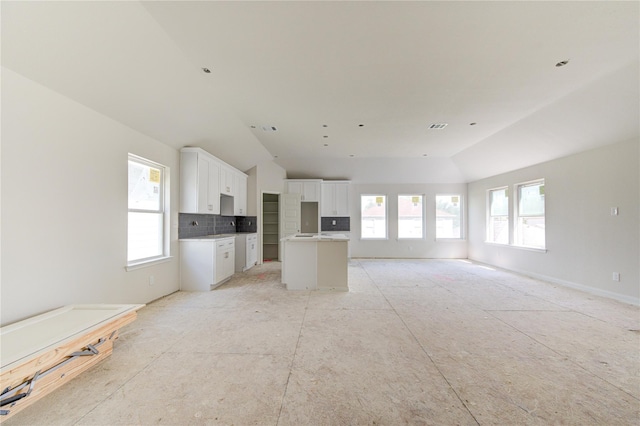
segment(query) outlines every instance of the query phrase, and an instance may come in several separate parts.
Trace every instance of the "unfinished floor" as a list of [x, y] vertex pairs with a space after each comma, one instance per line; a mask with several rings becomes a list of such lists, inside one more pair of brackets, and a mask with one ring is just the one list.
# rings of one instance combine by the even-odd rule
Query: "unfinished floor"
[[177, 292], [142, 308], [137, 321], [122, 330], [112, 357], [4, 423], [14, 425], [223, 424], [228, 425], [525, 425], [638, 425], [640, 420], [640, 310], [636, 307], [461, 260], [351, 260], [349, 268], [350, 293], [287, 292], [280, 282], [280, 263], [269, 263], [235, 275], [231, 281], [210, 293]]

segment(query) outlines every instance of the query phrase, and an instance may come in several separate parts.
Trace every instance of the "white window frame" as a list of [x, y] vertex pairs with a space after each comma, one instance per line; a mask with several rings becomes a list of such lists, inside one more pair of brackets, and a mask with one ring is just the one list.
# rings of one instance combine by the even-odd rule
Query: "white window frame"
[[[389, 210], [388, 212], [389, 197], [385, 194], [376, 193], [378, 194], [361, 194], [360, 197], [360, 239], [367, 241], [375, 241], [388, 240], [389, 230]], [[362, 203], [363, 197], [384, 197], [385, 216], [384, 220], [385, 224], [385, 237], [364, 237], [362, 231], [364, 224], [362, 213], [362, 209], [363, 205]]]
[[[434, 210], [433, 210], [435, 217], [435, 237], [436, 241], [460, 241], [465, 239], [464, 216], [464, 197], [459, 193], [453, 193], [449, 194], [445, 193], [443, 194], [436, 194], [434, 198]], [[437, 232], [437, 224], [438, 220], [437, 209], [437, 201], [438, 197], [459, 197], [460, 211], [459, 215], [460, 225], [460, 237], [438, 237]]]
[[[170, 253], [170, 229], [169, 225], [170, 221], [169, 188], [169, 182], [170, 172], [169, 167], [136, 155], [129, 153], [127, 163], [134, 162], [161, 170], [160, 183], [160, 209], [156, 210], [140, 209], [135, 209], [129, 208], [127, 198], [128, 213], [137, 213], [162, 214], [162, 253], [158, 255], [144, 258], [140, 258], [129, 260], [128, 256], [129, 252], [129, 218], [127, 221], [127, 260], [126, 269], [127, 271], [154, 264], [167, 261], [171, 258]], [[127, 183], [129, 178], [127, 167]]]
[[[486, 242], [492, 244], [509, 245], [511, 240], [511, 220], [509, 199], [510, 195], [508, 186], [504, 186], [502, 187], [492, 188], [487, 190], [487, 195], [486, 236]], [[507, 215], [492, 215], [492, 199], [491, 194], [498, 191], [505, 191], [507, 195]], [[501, 217], [506, 218], [507, 242], [499, 242], [492, 239], [494, 234], [492, 224], [492, 219], [495, 217]]]
[[[417, 194], [414, 193], [410, 194], [397, 194], [397, 220], [398, 240], [408, 240], [412, 241], [419, 240], [424, 240], [426, 237], [426, 213], [425, 198], [425, 194]], [[400, 234], [400, 197], [420, 197], [421, 201], [421, 235], [418, 237], [401, 237]]]
[[521, 227], [521, 219], [532, 218], [536, 218], [543, 217], [546, 225], [546, 196], [544, 202], [544, 212], [542, 215], [528, 216], [524, 216], [520, 214], [520, 200], [521, 196], [520, 189], [524, 187], [539, 185], [545, 186], [545, 179], [541, 178], [525, 182], [522, 182], [514, 185], [514, 204], [513, 239], [514, 237], [513, 244], [516, 247], [531, 249], [536, 250], [546, 251], [546, 226], [545, 227], [544, 244], [542, 247], [529, 245], [526, 245], [522, 242], [523, 234]]

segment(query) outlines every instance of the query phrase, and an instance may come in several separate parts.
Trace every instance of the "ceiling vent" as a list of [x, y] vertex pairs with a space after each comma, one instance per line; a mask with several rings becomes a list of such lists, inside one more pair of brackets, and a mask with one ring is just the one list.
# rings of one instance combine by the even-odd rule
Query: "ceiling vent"
[[438, 129], [442, 129], [446, 127], [447, 125], [447, 123], [434, 123], [429, 126], [429, 129], [434, 129], [434, 130]]
[[262, 130], [266, 132], [273, 132], [277, 131], [277, 128], [274, 126], [261, 126]]

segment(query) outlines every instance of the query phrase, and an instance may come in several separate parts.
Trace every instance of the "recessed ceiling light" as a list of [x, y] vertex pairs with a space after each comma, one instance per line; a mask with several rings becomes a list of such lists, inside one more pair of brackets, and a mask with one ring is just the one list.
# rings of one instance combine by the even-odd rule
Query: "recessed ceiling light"
[[208, 74], [211, 73], [211, 70], [205, 67], [202, 68], [203, 72]]
[[274, 126], [263, 125], [262, 127], [261, 125], [262, 130], [266, 132], [273, 132], [277, 131], [277, 128]]
[[434, 123], [429, 126], [429, 129], [434, 129], [434, 130], [446, 128], [445, 127], [449, 124], [445, 123]]
[[568, 64], [569, 60], [564, 60], [559, 62], [554, 66], [558, 67], [562, 67]]

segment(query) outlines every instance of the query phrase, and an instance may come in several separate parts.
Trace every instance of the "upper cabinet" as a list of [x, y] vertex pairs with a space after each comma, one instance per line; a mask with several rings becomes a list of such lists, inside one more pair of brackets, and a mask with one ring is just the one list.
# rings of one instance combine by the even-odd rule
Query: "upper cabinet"
[[220, 173], [220, 194], [228, 195], [231, 196], [235, 195], [235, 176], [236, 174], [233, 169], [227, 166], [222, 166]]
[[210, 214], [221, 214], [221, 195], [233, 196], [233, 212], [231, 208], [231, 198], [225, 196], [225, 206], [229, 205], [227, 214], [232, 214], [236, 216], [246, 216], [247, 204], [247, 175], [241, 172], [200, 148], [193, 148], [189, 147], [181, 149], [180, 188], [180, 213]]
[[248, 177], [243, 173], [234, 173], [234, 186], [235, 190], [234, 201], [234, 216], [247, 216], [247, 183]]
[[349, 205], [349, 187], [350, 183], [342, 181], [338, 182], [330, 182], [326, 181], [322, 183], [322, 187], [321, 216], [326, 217], [345, 217], [350, 216]]
[[287, 180], [286, 185], [287, 193], [293, 193], [301, 195], [301, 201], [306, 202], [320, 202], [321, 192], [321, 180], [315, 179], [305, 179], [301, 180]]
[[220, 168], [214, 157], [210, 156], [206, 151], [192, 149], [186, 150], [181, 151], [180, 182], [181, 187], [180, 194], [180, 212], [185, 213], [210, 214], [220, 214], [220, 205], [219, 178]]

